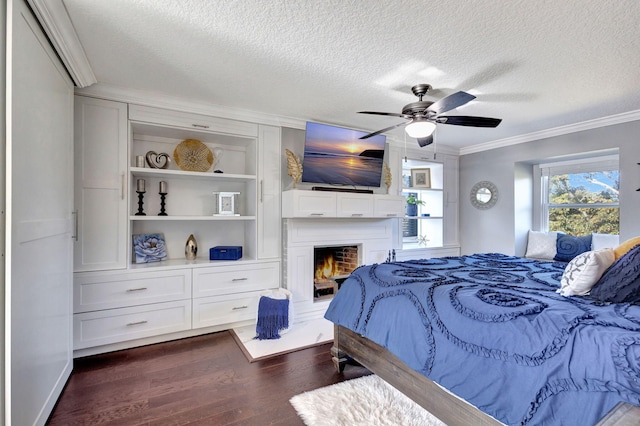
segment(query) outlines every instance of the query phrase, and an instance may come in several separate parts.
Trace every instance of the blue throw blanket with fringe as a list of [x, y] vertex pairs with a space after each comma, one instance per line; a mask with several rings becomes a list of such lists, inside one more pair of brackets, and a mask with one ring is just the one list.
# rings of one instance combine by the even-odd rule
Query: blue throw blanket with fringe
[[438, 258], [362, 266], [352, 273], [334, 297], [325, 315], [326, 319], [350, 329], [387, 348], [412, 368], [504, 423], [510, 425], [593, 425], [620, 401], [640, 406], [640, 306], [625, 304], [605, 304], [583, 296], [564, 297], [557, 293], [566, 262], [545, 262], [498, 254], [477, 254], [469, 256]]
[[257, 325], [256, 326], [257, 339], [261, 340], [270, 339], [278, 339], [282, 336], [278, 333], [282, 330], [288, 328], [289, 324], [288, 312], [289, 312], [289, 299], [276, 299], [265, 296], [262, 296], [259, 301]]

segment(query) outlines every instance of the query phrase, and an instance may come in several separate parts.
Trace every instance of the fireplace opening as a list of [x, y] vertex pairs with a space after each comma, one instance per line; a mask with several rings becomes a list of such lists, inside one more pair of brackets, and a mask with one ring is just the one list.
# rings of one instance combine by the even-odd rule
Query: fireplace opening
[[314, 247], [314, 301], [330, 299], [335, 295], [343, 281], [359, 266], [359, 251], [357, 245], [350, 245], [346, 246], [330, 246]]

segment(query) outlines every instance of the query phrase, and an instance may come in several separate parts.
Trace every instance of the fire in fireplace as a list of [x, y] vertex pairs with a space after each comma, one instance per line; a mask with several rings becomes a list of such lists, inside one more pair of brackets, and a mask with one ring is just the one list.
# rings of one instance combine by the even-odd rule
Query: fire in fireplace
[[314, 247], [314, 300], [320, 300], [333, 297], [340, 285], [359, 264], [357, 244], [348, 246], [334, 246]]

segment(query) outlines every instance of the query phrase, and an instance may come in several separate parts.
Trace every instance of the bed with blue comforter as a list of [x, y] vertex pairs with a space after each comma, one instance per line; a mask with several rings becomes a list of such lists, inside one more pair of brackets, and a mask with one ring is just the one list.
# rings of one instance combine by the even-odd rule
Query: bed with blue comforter
[[510, 425], [594, 425], [620, 401], [640, 406], [640, 306], [623, 303], [604, 303], [582, 296], [567, 297], [556, 294], [566, 263], [539, 261], [498, 254], [477, 254], [469, 256], [439, 258], [369, 265], [357, 268], [342, 285], [330, 305], [324, 317], [340, 326], [345, 327], [387, 349], [411, 368], [503, 423]]

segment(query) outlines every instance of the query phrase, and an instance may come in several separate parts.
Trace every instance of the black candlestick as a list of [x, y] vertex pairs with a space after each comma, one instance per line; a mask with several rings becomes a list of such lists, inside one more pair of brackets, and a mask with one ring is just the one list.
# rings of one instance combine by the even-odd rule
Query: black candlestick
[[145, 191], [136, 191], [138, 194], [138, 211], [135, 215], [145, 216], [146, 215], [143, 211], [143, 199]]
[[161, 200], [161, 210], [159, 214], [157, 215], [162, 216], [167, 216], [167, 214], [165, 210], [165, 199], [167, 194], [166, 192], [164, 193], [160, 192]]

